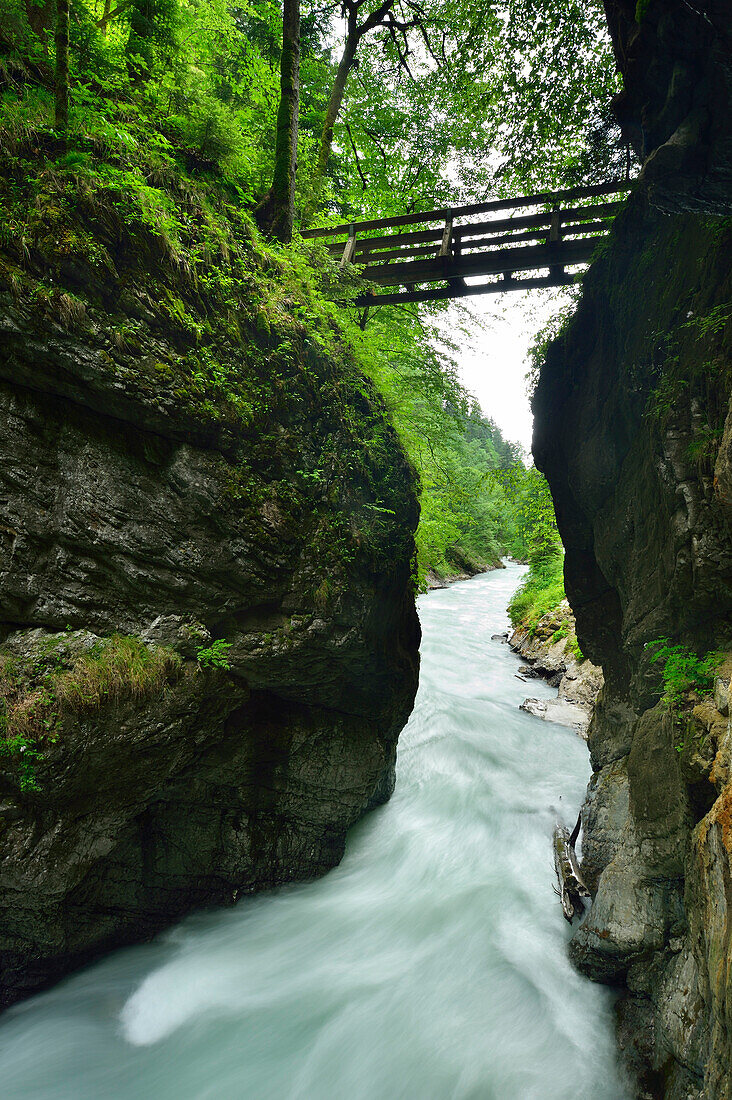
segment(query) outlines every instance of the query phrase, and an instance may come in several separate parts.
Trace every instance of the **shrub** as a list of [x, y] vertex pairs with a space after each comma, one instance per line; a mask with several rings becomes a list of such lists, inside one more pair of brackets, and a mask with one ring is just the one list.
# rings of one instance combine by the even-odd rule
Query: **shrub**
[[702, 693], [711, 691], [714, 684], [714, 675], [723, 658], [722, 654], [716, 651], [709, 652], [701, 658], [691, 649], [681, 644], [672, 645], [668, 638], [661, 638], [650, 642], [645, 647], [651, 655], [652, 663], [663, 662], [662, 677], [664, 689], [661, 699], [668, 707], [675, 707], [681, 702], [685, 693], [692, 690]]
[[205, 668], [216, 668], [228, 671], [231, 667], [228, 657], [228, 651], [233, 644], [220, 639], [212, 642], [209, 647], [201, 648], [197, 649], [197, 658], [200, 665]]
[[69, 668], [63, 654], [64, 644], [70, 635], [66, 633], [48, 637], [30, 658], [0, 657], [0, 756], [10, 759], [21, 792], [41, 790], [35, 767], [43, 758], [44, 746], [57, 740], [62, 717], [66, 713], [93, 711], [107, 704], [150, 697], [162, 693], [167, 685], [181, 674], [182, 660], [176, 653], [162, 647], [147, 647], [137, 638], [116, 634], [95, 644], [89, 652], [74, 657]]

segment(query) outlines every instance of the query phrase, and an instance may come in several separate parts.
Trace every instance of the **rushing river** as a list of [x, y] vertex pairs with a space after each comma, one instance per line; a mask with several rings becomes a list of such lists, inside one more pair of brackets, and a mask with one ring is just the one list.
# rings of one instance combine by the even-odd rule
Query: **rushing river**
[[558, 813], [573, 823], [588, 779], [587, 748], [574, 733], [530, 717], [517, 708], [525, 694], [554, 695], [544, 684], [516, 679], [517, 657], [490, 636], [507, 628], [505, 605], [523, 570], [513, 566], [420, 599], [423, 635], [421, 683], [415, 712], [401, 737], [395, 797], [352, 830], [342, 865], [323, 879], [191, 918], [153, 943], [119, 952], [5, 1014], [0, 1023], [0, 1097], [4, 1100], [456, 1100], [622, 1100], [626, 1095], [616, 1072], [610, 993], [575, 974], [565, 955], [568, 932], [552, 887], [551, 829]]

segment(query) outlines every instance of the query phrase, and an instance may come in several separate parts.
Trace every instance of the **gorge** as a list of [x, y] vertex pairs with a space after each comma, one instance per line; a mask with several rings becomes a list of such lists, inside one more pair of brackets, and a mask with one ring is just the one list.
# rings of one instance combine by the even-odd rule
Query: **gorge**
[[[68, 7], [6, 1], [0, 25], [0, 1081], [11, 1100], [158, 1094], [726, 1100], [732, 1089], [732, 18], [724, 0], [607, 0], [561, 11], [546, 0], [487, 11], [472, 0], [391, 1], [352, 75], [351, 107], [328, 123], [342, 65], [308, 7], [302, 20], [301, 133], [291, 71], [280, 65], [289, 28], [301, 48], [297, 4]], [[359, 270], [298, 237], [297, 219], [343, 224], [436, 210], [501, 162], [490, 187], [541, 193], [536, 145], [554, 192], [569, 181], [604, 185], [628, 141], [640, 173], [553, 339], [534, 358], [534, 469], [459, 384], [459, 327], [411, 303], [365, 316]], [[588, 734], [591, 775], [581, 815], [583, 872], [593, 896], [587, 915], [569, 931], [551, 891], [551, 827], [575, 821], [590, 770], [583, 741], [520, 711], [516, 658], [490, 634], [507, 626], [504, 609], [524, 567], [510, 566], [421, 598], [426, 631], [419, 696], [420, 627], [414, 598], [427, 581], [493, 566], [505, 554], [524, 559], [553, 593], [550, 611], [567, 592], [577, 658], [603, 670]], [[266, 232], [289, 96], [288, 233]], [[546, 607], [532, 606], [521, 628], [532, 641]], [[610, 39], [623, 88], [607, 70]]]

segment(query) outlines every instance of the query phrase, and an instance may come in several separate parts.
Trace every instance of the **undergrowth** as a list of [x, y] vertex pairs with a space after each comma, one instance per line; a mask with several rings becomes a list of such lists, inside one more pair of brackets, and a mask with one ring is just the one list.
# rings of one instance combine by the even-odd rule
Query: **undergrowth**
[[508, 608], [510, 618], [514, 627], [521, 625], [532, 634], [542, 616], [559, 605], [565, 597], [563, 577], [563, 556], [557, 548], [551, 552], [543, 554], [529, 562], [529, 571], [524, 581], [513, 595]]

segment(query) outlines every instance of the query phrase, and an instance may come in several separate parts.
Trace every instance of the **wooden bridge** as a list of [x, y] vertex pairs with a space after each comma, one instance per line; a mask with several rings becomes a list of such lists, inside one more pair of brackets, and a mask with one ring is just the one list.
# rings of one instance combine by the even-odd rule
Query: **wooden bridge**
[[[621, 205], [621, 200], [578, 204], [586, 200], [621, 194], [631, 188], [630, 181], [616, 181], [606, 184], [531, 195], [513, 200], [498, 200], [464, 206], [306, 230], [303, 238], [322, 238], [333, 255], [340, 258], [341, 268], [349, 264], [363, 265], [362, 277], [382, 287], [405, 287], [401, 291], [363, 293], [355, 302], [361, 306], [448, 299], [470, 295], [566, 285], [574, 280], [565, 268], [588, 263]], [[467, 283], [467, 278], [493, 275], [489, 282]], [[516, 273], [530, 272], [528, 277], [516, 278]]]

